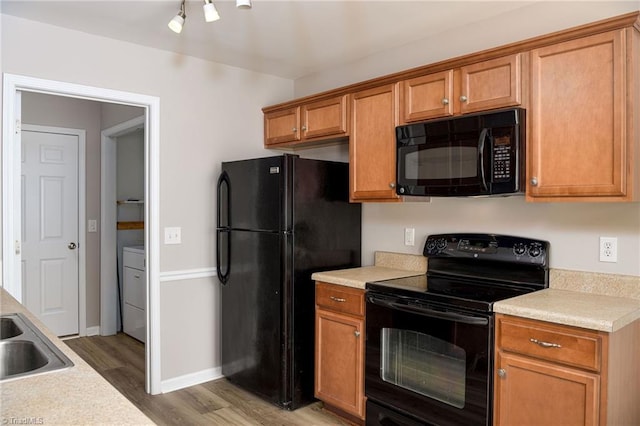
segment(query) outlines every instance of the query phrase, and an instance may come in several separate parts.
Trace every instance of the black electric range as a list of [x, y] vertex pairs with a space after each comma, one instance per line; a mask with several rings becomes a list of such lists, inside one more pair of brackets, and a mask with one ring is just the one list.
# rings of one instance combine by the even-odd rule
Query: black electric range
[[494, 319], [493, 306], [495, 302], [539, 290], [548, 287], [549, 242], [513, 236], [468, 233], [431, 235], [427, 239], [423, 253], [428, 259], [428, 272], [423, 275], [368, 283], [366, 297], [365, 393], [367, 397], [367, 425], [385, 425], [389, 424], [455, 426], [464, 425], [492, 425]]

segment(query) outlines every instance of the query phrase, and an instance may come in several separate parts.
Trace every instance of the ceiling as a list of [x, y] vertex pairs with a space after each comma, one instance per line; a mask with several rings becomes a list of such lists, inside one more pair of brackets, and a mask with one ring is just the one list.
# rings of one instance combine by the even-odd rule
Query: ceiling
[[208, 24], [204, 21], [201, 0], [187, 0], [186, 5], [186, 21], [182, 33], [178, 35], [168, 29], [167, 24], [180, 8], [180, 0], [106, 1], [93, 0], [71, 1], [41, 0], [0, 0], [1, 13], [133, 43], [183, 54], [286, 78], [294, 79], [358, 60], [385, 50], [390, 49], [530, 5], [537, 1], [452, 1], [306, 0], [273, 1], [253, 0], [253, 7], [249, 10], [236, 9], [234, 0], [213, 0], [222, 19]]

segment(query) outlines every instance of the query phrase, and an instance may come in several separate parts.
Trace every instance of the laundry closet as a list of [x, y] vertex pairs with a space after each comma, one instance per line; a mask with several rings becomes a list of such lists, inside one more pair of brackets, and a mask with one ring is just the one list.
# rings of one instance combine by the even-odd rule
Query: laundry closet
[[116, 159], [117, 237], [119, 314], [120, 329], [125, 333], [143, 342], [146, 334], [146, 317], [145, 313], [146, 297], [145, 253], [144, 240], [144, 186], [144, 128], [139, 128], [131, 132], [117, 137], [117, 155]]

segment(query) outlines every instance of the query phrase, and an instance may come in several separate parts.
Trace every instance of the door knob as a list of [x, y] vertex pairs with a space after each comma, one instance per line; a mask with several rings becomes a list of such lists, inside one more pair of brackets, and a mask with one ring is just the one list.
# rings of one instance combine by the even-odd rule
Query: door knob
[[72, 242], [71, 242], [68, 244], [68, 248], [71, 250], [73, 250], [77, 248], [77, 247], [76, 243]]

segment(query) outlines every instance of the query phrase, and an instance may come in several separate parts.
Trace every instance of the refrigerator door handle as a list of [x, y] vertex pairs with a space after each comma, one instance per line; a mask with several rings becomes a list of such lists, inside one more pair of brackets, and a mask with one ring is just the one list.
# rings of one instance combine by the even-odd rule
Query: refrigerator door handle
[[[217, 228], [228, 227], [229, 225], [231, 209], [230, 202], [230, 190], [231, 192], [229, 175], [226, 171], [222, 171], [217, 183]], [[221, 219], [222, 215], [222, 191], [223, 185], [226, 186], [226, 200], [223, 201], [226, 207], [226, 219], [227, 223], [223, 224]]]
[[[231, 255], [231, 236], [229, 230], [220, 229], [216, 231], [216, 270], [219, 281], [224, 285], [226, 285], [230, 275]], [[226, 258], [225, 273], [222, 272], [221, 263], [221, 237], [222, 233], [227, 234], [226, 239], [227, 240], [226, 247]]]
[[[216, 242], [216, 269], [218, 278], [223, 285], [226, 285], [230, 275], [231, 255], [231, 236], [228, 229], [221, 229], [229, 226], [231, 208], [230, 203], [230, 181], [227, 171], [222, 171], [217, 183], [217, 221]], [[221, 263], [221, 236], [226, 233], [226, 263], [224, 273], [222, 272]], [[226, 212], [225, 218], [227, 223], [222, 224], [223, 202], [224, 201]], [[226, 186], [226, 199], [223, 201], [223, 187]]]

